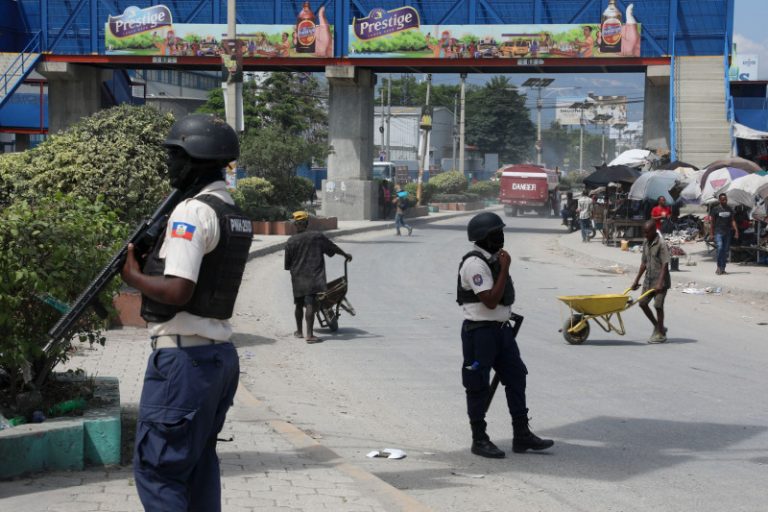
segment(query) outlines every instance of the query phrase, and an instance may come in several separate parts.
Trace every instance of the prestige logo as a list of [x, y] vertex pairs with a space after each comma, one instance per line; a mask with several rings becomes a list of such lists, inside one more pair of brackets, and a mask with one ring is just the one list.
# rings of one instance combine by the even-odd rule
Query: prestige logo
[[135, 6], [130, 6], [126, 8], [123, 14], [115, 17], [109, 16], [108, 25], [111, 32], [115, 37], [125, 37], [147, 31], [156, 30], [160, 28], [169, 27], [172, 25], [172, 18], [170, 10], [164, 5], [156, 5], [145, 9], [141, 9]]
[[420, 25], [419, 15], [415, 8], [408, 6], [388, 11], [380, 8], [376, 8], [370, 11], [368, 17], [353, 20], [353, 27], [355, 36], [361, 40], [368, 40], [414, 28], [418, 28]]

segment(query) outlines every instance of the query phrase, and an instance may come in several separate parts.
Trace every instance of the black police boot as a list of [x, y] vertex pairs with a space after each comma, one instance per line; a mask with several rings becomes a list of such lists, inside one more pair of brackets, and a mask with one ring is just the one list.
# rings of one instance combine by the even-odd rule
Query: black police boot
[[478, 421], [470, 421], [472, 431], [473, 443], [472, 441], [471, 451], [473, 454], [488, 458], [505, 458], [505, 452], [499, 449], [495, 444], [491, 442], [486, 432], [486, 423], [483, 419]]
[[529, 418], [525, 415], [513, 417], [513, 452], [518, 453], [523, 453], [530, 449], [533, 450], [543, 450], [552, 447], [554, 443], [554, 440], [538, 438], [529, 428]]

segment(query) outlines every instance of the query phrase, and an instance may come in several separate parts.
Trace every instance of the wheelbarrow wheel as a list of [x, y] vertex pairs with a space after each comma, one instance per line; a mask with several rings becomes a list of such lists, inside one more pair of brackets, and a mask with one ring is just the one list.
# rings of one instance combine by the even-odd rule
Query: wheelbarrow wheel
[[573, 315], [568, 319], [567, 319], [563, 327], [563, 336], [567, 343], [574, 345], [583, 343], [588, 338], [590, 331], [589, 323], [585, 323], [583, 328], [578, 331], [569, 333], [568, 330], [574, 325], [581, 321], [583, 315]]
[[328, 329], [332, 332], [336, 332], [338, 329], [338, 316], [333, 309], [329, 309], [326, 311], [327, 325]]

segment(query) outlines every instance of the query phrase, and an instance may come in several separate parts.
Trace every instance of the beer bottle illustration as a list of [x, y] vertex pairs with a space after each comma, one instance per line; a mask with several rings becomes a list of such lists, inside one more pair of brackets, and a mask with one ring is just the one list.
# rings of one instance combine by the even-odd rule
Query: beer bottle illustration
[[609, 0], [609, 3], [602, 15], [601, 24], [600, 53], [619, 53], [621, 49], [622, 14], [616, 6], [615, 0]]
[[303, 3], [303, 8], [297, 17], [296, 32], [296, 41], [295, 48], [297, 53], [307, 53], [314, 54], [315, 50], [316, 32], [315, 16], [311, 9], [308, 1]]

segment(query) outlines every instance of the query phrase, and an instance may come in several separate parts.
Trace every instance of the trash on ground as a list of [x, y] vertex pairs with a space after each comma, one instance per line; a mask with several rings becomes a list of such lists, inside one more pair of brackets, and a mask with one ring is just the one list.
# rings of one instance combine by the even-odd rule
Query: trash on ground
[[714, 294], [721, 294], [722, 290], [721, 287], [713, 288], [714, 287], [699, 288], [689, 287], [681, 290], [681, 293], [697, 295]]
[[451, 474], [456, 476], [472, 478], [480, 479], [485, 477], [485, 475], [483, 474], [474, 474], [468, 473], [456, 472], [452, 471]]
[[406, 457], [406, 452], [402, 450], [393, 448], [386, 448], [382, 450], [376, 450], [369, 452], [366, 456], [370, 458], [379, 458], [398, 459], [402, 459]]

